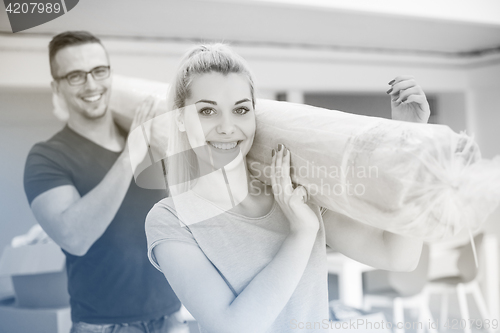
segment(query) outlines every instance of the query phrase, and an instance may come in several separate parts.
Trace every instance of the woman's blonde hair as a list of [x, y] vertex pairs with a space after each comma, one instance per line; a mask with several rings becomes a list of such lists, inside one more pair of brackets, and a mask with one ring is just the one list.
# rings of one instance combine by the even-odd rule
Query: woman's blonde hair
[[[187, 52], [181, 61], [176, 74], [174, 82], [170, 89], [167, 100], [169, 111], [184, 113], [185, 103], [186, 99], [190, 97], [191, 89], [191, 84], [196, 76], [213, 72], [219, 73], [225, 75], [231, 73], [242, 74], [248, 79], [251, 95], [252, 103], [255, 108], [254, 82], [248, 66], [245, 60], [225, 44], [218, 43], [195, 46]], [[175, 121], [170, 121], [170, 126], [168, 135], [167, 162], [167, 177], [169, 186], [176, 185], [176, 192], [181, 193], [190, 189], [199, 175], [198, 166], [196, 156], [189, 143], [186, 133], [179, 130]]]

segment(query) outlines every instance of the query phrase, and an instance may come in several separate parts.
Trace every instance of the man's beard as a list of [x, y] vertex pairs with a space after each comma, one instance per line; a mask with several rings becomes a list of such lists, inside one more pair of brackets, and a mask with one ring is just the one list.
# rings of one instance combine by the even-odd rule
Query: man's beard
[[98, 113], [92, 113], [85, 110], [85, 111], [81, 113], [83, 117], [89, 120], [96, 120], [102, 118], [107, 114], [109, 107], [110, 106], [106, 106], [102, 112]]

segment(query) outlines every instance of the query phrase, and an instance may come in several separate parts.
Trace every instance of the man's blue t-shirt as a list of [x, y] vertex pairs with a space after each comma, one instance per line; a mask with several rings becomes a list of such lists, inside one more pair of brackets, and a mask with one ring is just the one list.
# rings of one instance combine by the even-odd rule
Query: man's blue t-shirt
[[[96, 324], [129, 322], [150, 320], [171, 314], [180, 308], [180, 302], [163, 275], [150, 264], [147, 255], [147, 245], [144, 227], [146, 215], [156, 202], [166, 197], [166, 190], [148, 190], [139, 188], [132, 179], [127, 193], [116, 215], [104, 233], [90, 248], [84, 256], [75, 256], [64, 251], [68, 276], [68, 284], [73, 322], [84, 322]], [[30, 204], [40, 194], [58, 186], [73, 185], [82, 197], [100, 183], [117, 159], [120, 153], [110, 151], [81, 136], [66, 126], [49, 140], [35, 145], [29, 153], [25, 167], [24, 180], [25, 191]]]

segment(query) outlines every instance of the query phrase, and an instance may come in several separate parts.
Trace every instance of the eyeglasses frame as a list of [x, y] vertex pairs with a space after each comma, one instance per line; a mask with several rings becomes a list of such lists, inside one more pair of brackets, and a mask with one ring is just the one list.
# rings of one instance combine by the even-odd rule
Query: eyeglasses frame
[[[88, 74], [91, 74], [94, 80], [99, 81], [109, 78], [111, 72], [110, 69], [111, 69], [109, 65], [107, 66], [98, 66], [93, 68], [89, 71], [85, 71], [79, 70], [72, 71], [63, 76], [57, 77], [54, 78], [59, 81], [59, 80], [66, 79], [66, 80], [70, 86], [76, 86], [83, 85], [87, 83]], [[73, 84], [68, 80], [68, 76], [76, 72], [81, 72], [85, 74], [85, 78], [84, 82], [77, 84]], [[104, 67], [108, 69], [109, 71], [107, 76], [103, 78], [97, 79], [95, 77], [93, 73], [92, 72], [97, 69]]]

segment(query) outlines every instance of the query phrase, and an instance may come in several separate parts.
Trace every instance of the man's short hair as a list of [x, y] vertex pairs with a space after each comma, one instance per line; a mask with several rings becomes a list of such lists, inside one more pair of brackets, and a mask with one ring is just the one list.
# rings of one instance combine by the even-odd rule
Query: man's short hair
[[49, 45], [49, 57], [51, 73], [52, 77], [55, 79], [57, 75], [56, 73], [55, 58], [57, 52], [66, 47], [75, 46], [83, 44], [92, 43], [97, 43], [104, 47], [99, 39], [90, 33], [86, 31], [67, 31], [54, 36]]

